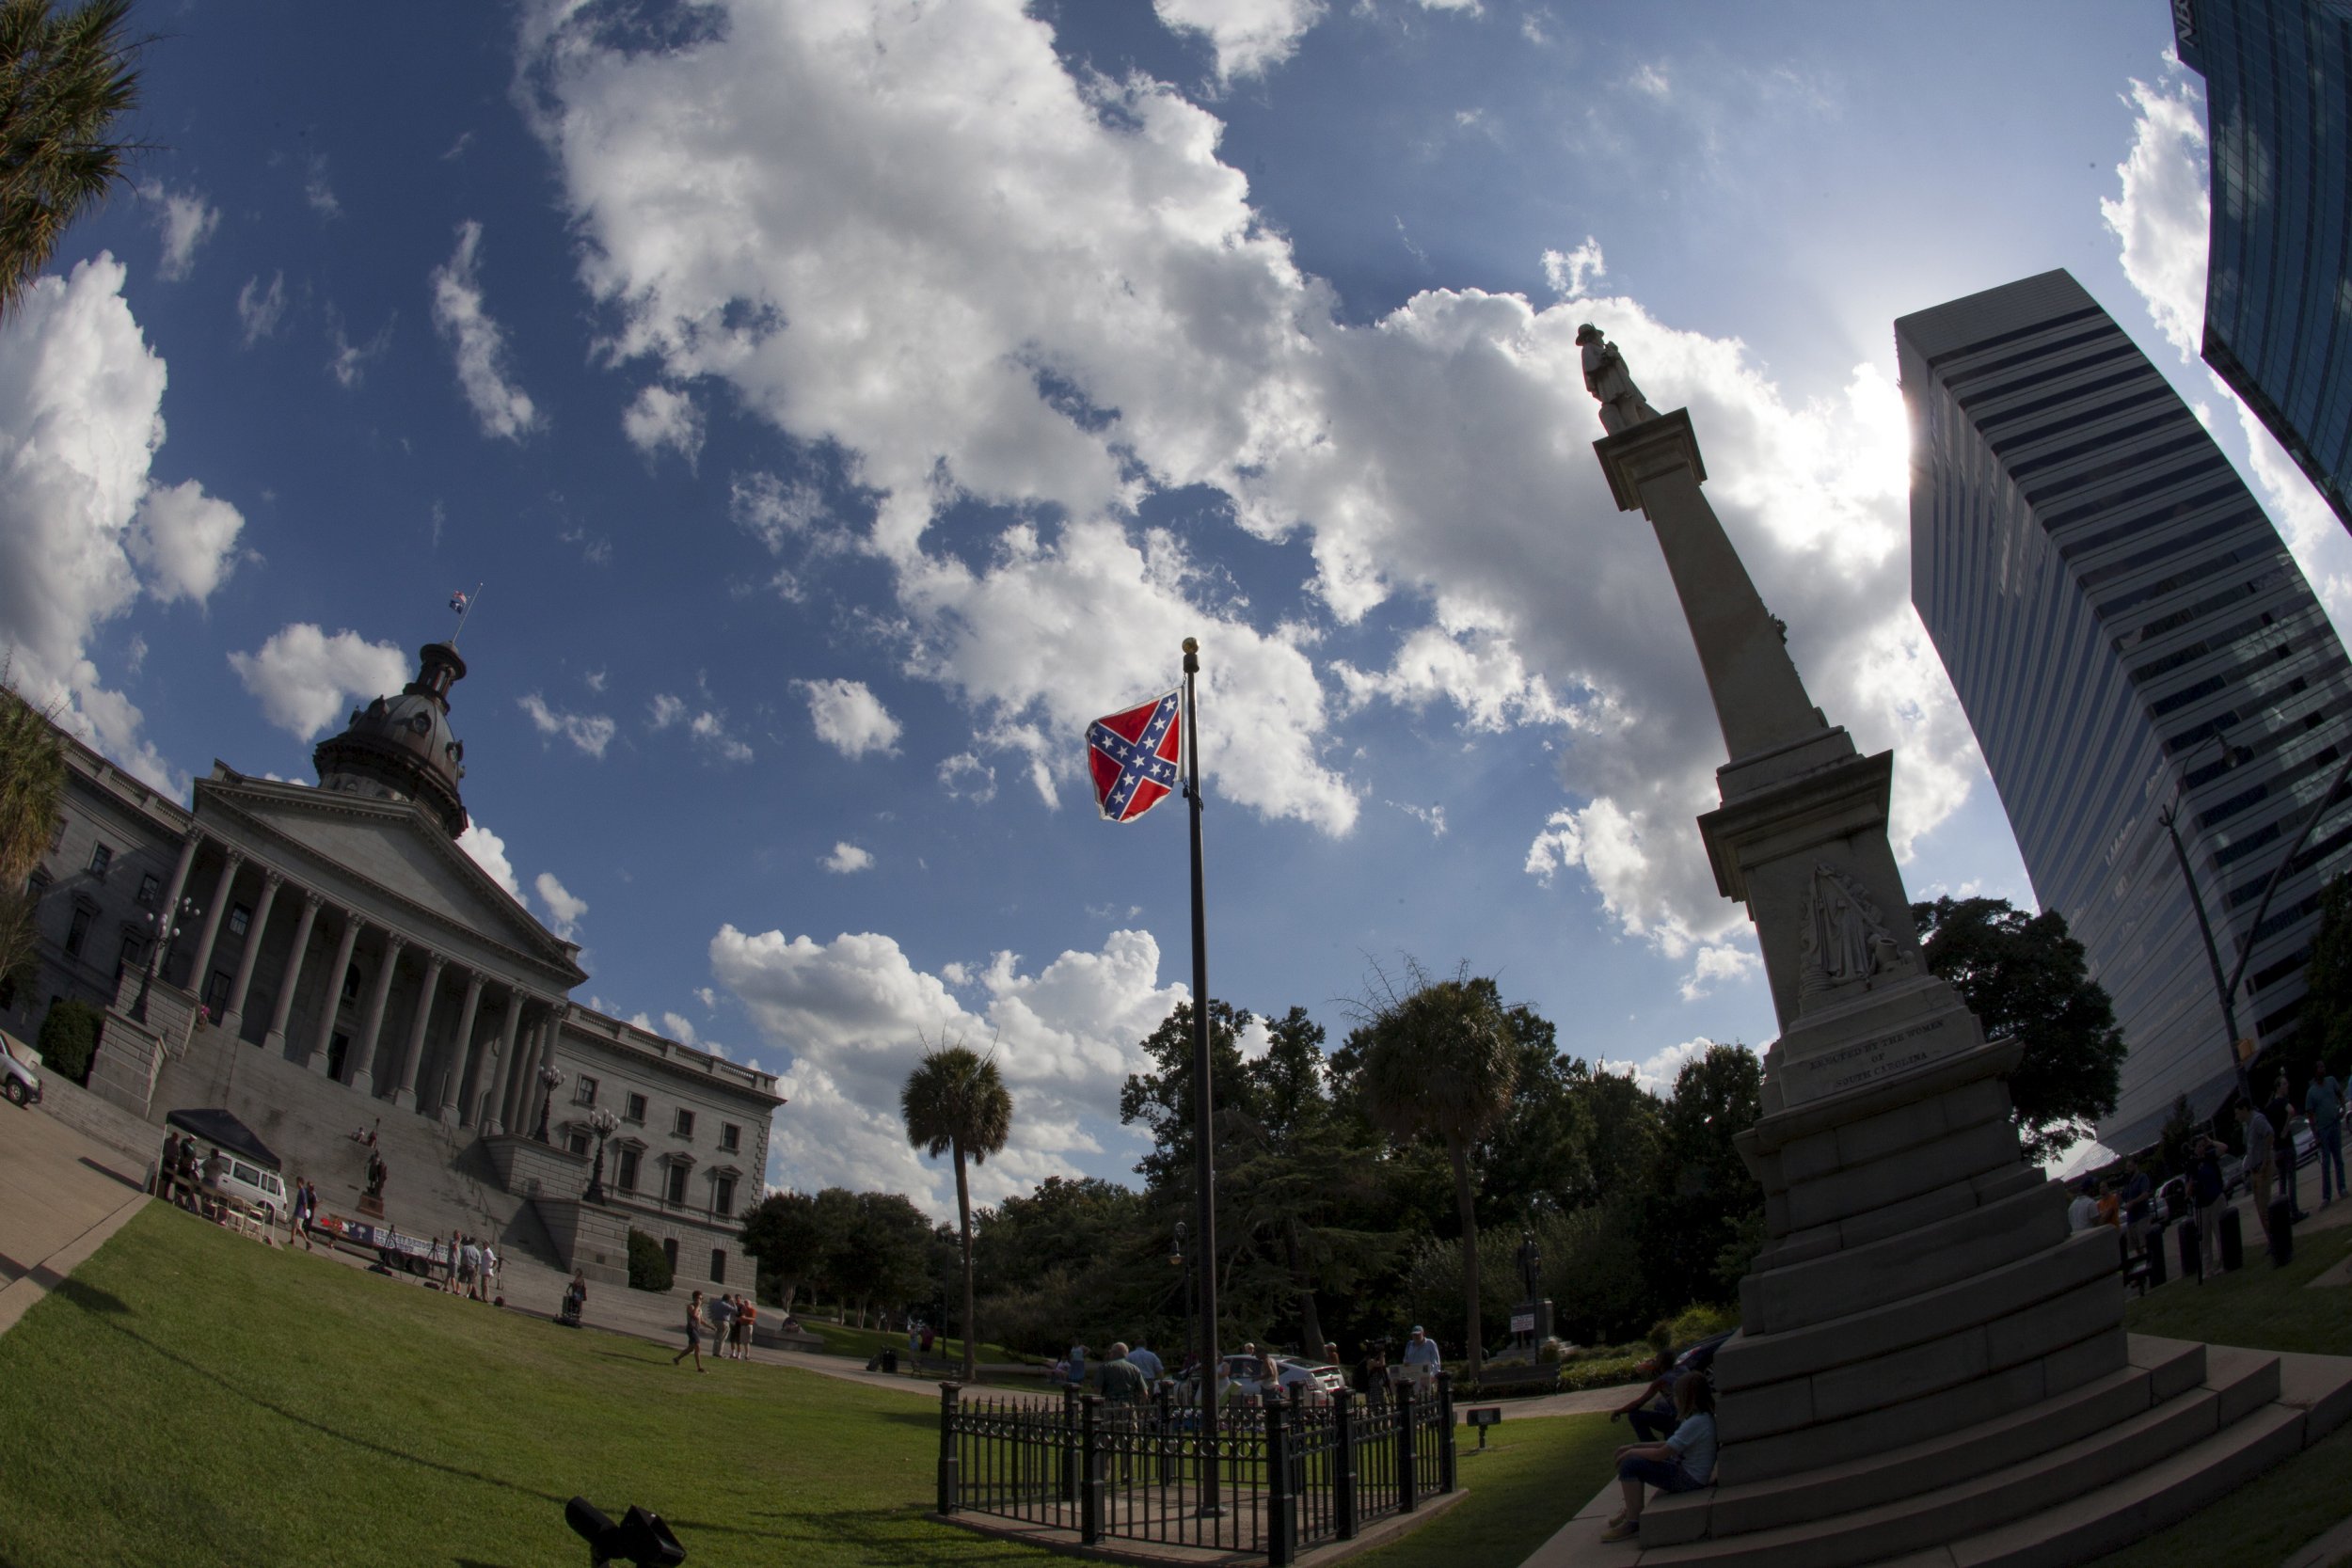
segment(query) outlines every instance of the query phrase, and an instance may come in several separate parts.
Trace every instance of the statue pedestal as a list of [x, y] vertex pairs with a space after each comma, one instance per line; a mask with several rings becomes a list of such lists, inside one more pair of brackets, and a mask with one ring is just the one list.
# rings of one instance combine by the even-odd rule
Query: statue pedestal
[[1514, 1338], [1536, 1346], [1554, 1337], [1554, 1305], [1547, 1298], [1519, 1303], [1512, 1308], [1510, 1323]]
[[1741, 1290], [1741, 1329], [1713, 1359], [1721, 1448], [1716, 1486], [1651, 1501], [1635, 1543], [1599, 1544], [1615, 1484], [1530, 1561], [1609, 1565], [1666, 1546], [1677, 1563], [1855, 1565], [1933, 1550], [1939, 1562], [2054, 1565], [2088, 1561], [2181, 1516], [2327, 1431], [2352, 1406], [2352, 1361], [2336, 1361], [2282, 1384], [2279, 1356], [2126, 1338], [2118, 1231], [2069, 1232], [2064, 1191], [2024, 1162], [2006, 1081], [2020, 1054], [2012, 1041], [1988, 1041], [1955, 992], [1927, 970], [1886, 834], [1892, 753], [1864, 756], [1811, 705], [1784, 642], [1699, 487], [1705, 473], [1687, 416], [1677, 411], [1596, 443], [1618, 504], [1650, 518], [1677, 588], [1732, 761], [1718, 772], [1724, 805], [1699, 821], [1720, 888], [1753, 918], [1783, 1034], [1765, 1053], [1761, 1117], [1737, 1145], [1765, 1192], [1767, 1242]]

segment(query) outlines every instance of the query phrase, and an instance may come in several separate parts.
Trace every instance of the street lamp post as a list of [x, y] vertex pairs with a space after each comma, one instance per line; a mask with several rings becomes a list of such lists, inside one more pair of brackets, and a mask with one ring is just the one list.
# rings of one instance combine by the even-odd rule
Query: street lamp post
[[152, 981], [160, 972], [167, 950], [188, 922], [200, 913], [192, 896], [183, 896], [175, 909], [164, 911], [150, 911], [145, 918], [153, 935], [149, 946], [148, 960], [142, 971], [140, 987], [129, 1015], [133, 1022], [143, 1024], [148, 1022], [148, 1002]]
[[[1186, 1351], [1188, 1355], [1197, 1355], [1194, 1289], [1195, 1275], [1185, 1251], [1186, 1227], [1184, 1222], [1178, 1220], [1173, 1227], [1173, 1244], [1169, 1259], [1170, 1265], [1182, 1271]], [[1206, 1386], [1209, 1374], [1204, 1366], [1200, 1370]]]
[[549, 1120], [553, 1092], [565, 1081], [566, 1074], [550, 1064], [539, 1069], [538, 1077], [545, 1089], [542, 1111], [535, 1134], [536, 1140], [547, 1145], [549, 1141]]
[[597, 1139], [591, 1181], [582, 1198], [590, 1204], [602, 1204], [607, 1200], [602, 1182], [604, 1168], [604, 1147], [607, 1138], [617, 1129], [619, 1118], [610, 1107], [599, 1107], [593, 1112], [588, 1122]]

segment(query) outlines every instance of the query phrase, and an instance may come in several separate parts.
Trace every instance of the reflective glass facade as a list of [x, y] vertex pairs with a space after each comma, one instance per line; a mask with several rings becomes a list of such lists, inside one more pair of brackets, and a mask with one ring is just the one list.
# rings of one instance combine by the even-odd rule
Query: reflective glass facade
[[2352, 0], [2174, 0], [2175, 30], [2182, 60], [2206, 78], [2211, 155], [2210, 249], [2202, 356], [2259, 416], [2350, 528], [2352, 523]]
[[2264, 887], [2352, 746], [2352, 667], [2306, 581], [2231, 464], [2153, 365], [2070, 275], [2059, 270], [1937, 307], [1895, 323], [1904, 395], [1912, 421], [1913, 597], [1974, 728], [2042, 907], [2062, 911], [2113, 1000], [2130, 1049], [2117, 1113], [2100, 1130], [2112, 1148], [2147, 1141], [2178, 1093], [2207, 1112], [2232, 1082], [2227, 1032], [2188, 895], [2159, 815], [2178, 800], [2180, 831], [2227, 969], [2250, 935], [2254, 948], [2237, 1006], [2240, 1028], [2272, 1042], [2293, 1024], [2323, 879], [2352, 859], [2352, 807], [2338, 798], [2256, 930], [2250, 925]]

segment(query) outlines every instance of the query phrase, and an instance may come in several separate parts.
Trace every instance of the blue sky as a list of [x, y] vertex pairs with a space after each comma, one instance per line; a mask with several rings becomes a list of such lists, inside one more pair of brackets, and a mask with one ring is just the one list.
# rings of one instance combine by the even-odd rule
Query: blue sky
[[409, 11], [151, 4], [135, 186], [78, 228], [0, 336], [0, 628], [19, 676], [112, 755], [179, 788], [213, 762], [307, 781], [309, 745], [450, 630], [449, 593], [482, 585], [455, 703], [479, 857], [586, 952], [587, 999], [787, 1075], [771, 1180], [947, 1191], [898, 1132], [894, 1091], [925, 1038], [993, 1044], [1016, 1092], [1018, 1129], [983, 1197], [1066, 1170], [1122, 1176], [1136, 1153], [1114, 1109], [1137, 1041], [1187, 990], [1184, 817], [1174, 805], [1125, 829], [1096, 821], [1081, 767], [1085, 721], [1174, 685], [1181, 637], [1203, 641], [1213, 990], [1259, 1012], [1304, 1005], [1338, 1037], [1372, 962], [1470, 963], [1555, 1020], [1567, 1048], [1663, 1079], [1696, 1041], [1771, 1038], [1772, 1013], [1740, 911], [1715, 896], [1694, 831], [1722, 748], [1647, 527], [1609, 507], [1571, 337], [1590, 318], [1619, 341], [1654, 404], [1692, 407], [1721, 510], [1822, 705], [1869, 747], [1898, 747], [1897, 835], [1914, 889], [2031, 894], [1963, 720], [1909, 607], [1894, 315], [2055, 265], [2071, 267], [2208, 414], [2337, 608], [2352, 572], [2342, 533], [2192, 357], [2202, 271], [2201, 110], [2161, 6], [1586, 8], [1513, 0], [734, 0], [705, 6], [450, 5]]

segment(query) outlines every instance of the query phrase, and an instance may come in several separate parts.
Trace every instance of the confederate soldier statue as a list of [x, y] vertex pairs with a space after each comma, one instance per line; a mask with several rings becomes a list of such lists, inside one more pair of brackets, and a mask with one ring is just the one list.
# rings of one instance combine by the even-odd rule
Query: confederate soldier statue
[[1617, 345], [1604, 340], [1597, 326], [1587, 323], [1579, 328], [1576, 341], [1581, 347], [1583, 376], [1589, 391], [1600, 403], [1599, 418], [1609, 435], [1618, 434], [1639, 423], [1659, 418], [1659, 412], [1648, 404], [1630, 377]]
[[1518, 1259], [1527, 1293], [1527, 1300], [1534, 1302], [1540, 1295], [1541, 1258], [1539, 1249], [1531, 1232], [1523, 1230], [1521, 1245], [1518, 1252]]

